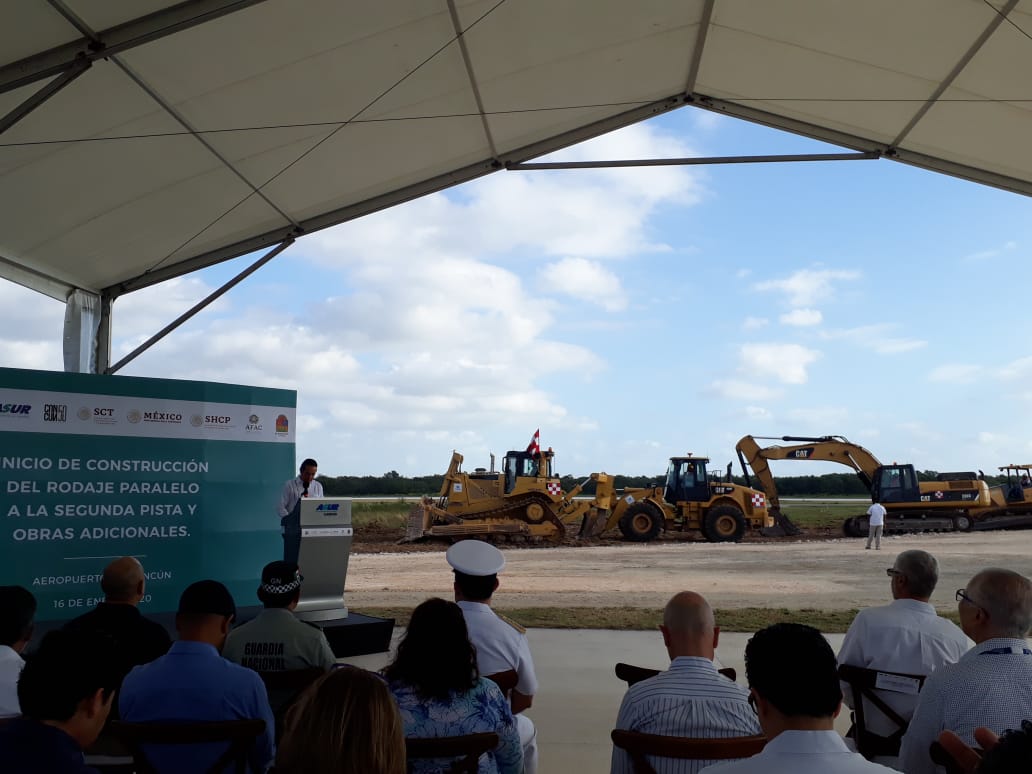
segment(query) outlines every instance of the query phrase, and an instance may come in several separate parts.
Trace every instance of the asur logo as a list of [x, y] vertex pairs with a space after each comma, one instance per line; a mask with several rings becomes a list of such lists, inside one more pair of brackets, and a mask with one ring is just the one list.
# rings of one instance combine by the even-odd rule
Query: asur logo
[[28, 416], [31, 412], [31, 404], [24, 404], [4, 403], [0, 405], [0, 414]]

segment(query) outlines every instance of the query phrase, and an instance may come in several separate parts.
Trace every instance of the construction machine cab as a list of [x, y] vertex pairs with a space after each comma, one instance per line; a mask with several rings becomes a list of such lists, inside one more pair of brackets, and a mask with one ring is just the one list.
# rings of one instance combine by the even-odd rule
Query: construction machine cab
[[698, 458], [689, 456], [670, 458], [664, 492], [664, 500], [671, 505], [675, 505], [680, 502], [707, 502], [711, 497], [707, 473], [708, 458]]
[[508, 494], [512, 492], [516, 485], [516, 481], [518, 477], [547, 478], [553, 477], [551, 472], [553, 452], [549, 450], [544, 452], [508, 451], [503, 460], [503, 471], [505, 484], [504, 493]]
[[872, 500], [881, 503], [910, 502], [920, 502], [922, 498], [916, 473], [913, 464], [894, 464], [880, 466], [875, 472], [871, 489]]

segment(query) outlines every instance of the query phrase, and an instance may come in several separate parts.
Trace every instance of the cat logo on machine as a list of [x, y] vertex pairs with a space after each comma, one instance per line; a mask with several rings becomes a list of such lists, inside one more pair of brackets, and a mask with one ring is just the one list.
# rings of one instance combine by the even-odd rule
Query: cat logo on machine
[[734, 488], [730, 486], [714, 486], [713, 490], [715, 494], [731, 494], [734, 492]]

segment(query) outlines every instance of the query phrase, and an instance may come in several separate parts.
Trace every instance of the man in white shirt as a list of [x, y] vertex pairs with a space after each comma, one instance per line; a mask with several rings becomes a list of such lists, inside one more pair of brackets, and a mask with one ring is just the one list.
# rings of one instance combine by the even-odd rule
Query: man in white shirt
[[953, 731], [968, 745], [974, 744], [976, 727], [985, 727], [996, 733], [1020, 728], [1022, 721], [1032, 717], [1032, 650], [1026, 640], [1032, 625], [1032, 580], [1006, 569], [990, 568], [977, 573], [956, 595], [962, 630], [976, 643], [957, 663], [939, 667], [924, 684], [917, 706], [901, 746], [900, 761], [907, 774], [931, 774], [939, 769], [931, 761], [928, 752], [930, 745], [945, 730]]
[[745, 652], [746, 673], [761, 728], [769, 741], [761, 752], [745, 760], [716, 764], [703, 770], [705, 774], [856, 774], [886, 774], [894, 770], [869, 761], [848, 749], [842, 738], [834, 729], [834, 721], [841, 707], [841, 694], [834, 651], [818, 630], [799, 624], [782, 623], [773, 625], [756, 633], [747, 644]]
[[[753, 736], [761, 733], [756, 716], [748, 702], [749, 692], [719, 673], [713, 661], [719, 637], [712, 609], [705, 599], [697, 593], [687, 591], [676, 594], [666, 605], [660, 630], [671, 661], [669, 670], [630, 686], [622, 701], [615, 728], [651, 734], [697, 738], [719, 738]], [[713, 761], [650, 757], [649, 762], [658, 774], [694, 774]], [[613, 746], [611, 774], [634, 774], [633, 763], [628, 752]]]
[[25, 662], [20, 655], [33, 635], [33, 621], [38, 604], [31, 592], [20, 586], [0, 586], [0, 718], [19, 716], [21, 711], [17, 693], [17, 683]]
[[297, 564], [301, 534], [298, 513], [295, 509], [302, 498], [312, 497], [319, 498], [324, 497], [321, 483], [315, 480], [318, 464], [314, 459], [308, 458], [301, 463], [298, 476], [286, 482], [283, 487], [277, 509], [281, 525], [284, 544], [284, 561]]
[[523, 712], [531, 707], [538, 685], [524, 627], [494, 612], [490, 607], [493, 594], [499, 585], [497, 575], [504, 567], [505, 561], [500, 550], [480, 540], [464, 540], [451, 545], [445, 556], [454, 571], [454, 590], [456, 602], [463, 612], [470, 640], [476, 648], [478, 670], [483, 677], [511, 670], [517, 672], [517, 682], [509, 697], [523, 749], [524, 774], [536, 774], [538, 761], [536, 730], [532, 721]]
[[[940, 666], [957, 662], [972, 644], [955, 624], [939, 616], [929, 600], [938, 582], [938, 563], [932, 555], [922, 550], [909, 550], [897, 555], [892, 568], [887, 569], [893, 600], [891, 604], [861, 611], [849, 627], [838, 654], [838, 663], [872, 669], [927, 676]], [[864, 717], [867, 731], [881, 737], [890, 737], [896, 730], [896, 725], [870, 701], [864, 701]], [[917, 704], [918, 695], [892, 691], [879, 691], [878, 696], [904, 719], [909, 721]], [[845, 701], [850, 708], [855, 708], [854, 698], [847, 685], [842, 685]], [[876, 759], [893, 767], [898, 760], [895, 756]]]
[[880, 540], [883, 532], [886, 509], [879, 502], [875, 501], [869, 508], [867, 512], [869, 519], [869, 532], [866, 545], [868, 551], [871, 547], [873, 539], [876, 550], [880, 550]]

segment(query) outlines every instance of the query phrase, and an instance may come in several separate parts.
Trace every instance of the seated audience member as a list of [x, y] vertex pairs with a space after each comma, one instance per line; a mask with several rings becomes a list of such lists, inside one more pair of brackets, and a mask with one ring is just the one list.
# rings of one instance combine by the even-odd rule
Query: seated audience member
[[318, 627], [300, 620], [293, 615], [301, 596], [302, 577], [296, 564], [276, 560], [266, 565], [262, 572], [261, 584], [256, 592], [265, 609], [254, 619], [236, 628], [228, 635], [223, 653], [225, 658], [257, 671], [272, 671], [295, 670], [317, 667], [327, 671], [335, 665], [335, 657], [322, 630]]
[[68, 622], [64, 628], [71, 630], [94, 629], [109, 635], [119, 646], [123, 655], [123, 675], [128, 673], [134, 666], [147, 663], [165, 654], [171, 645], [171, 638], [163, 626], [144, 617], [137, 607], [145, 594], [145, 579], [143, 567], [135, 557], [123, 557], [112, 562], [104, 569], [101, 581], [101, 588], [106, 597], [94, 609]]
[[[475, 650], [470, 642], [462, 609], [455, 603], [434, 597], [415, 607], [394, 661], [383, 670], [391, 691], [400, 709], [405, 736], [417, 738], [457, 736], [491, 731], [499, 735], [499, 745], [481, 761], [480, 773], [519, 774], [523, 770], [522, 747], [517, 727], [508, 702], [499, 687], [489, 679], [479, 676]], [[415, 760], [410, 762], [409, 772], [435, 772], [441, 770], [440, 761]]]
[[769, 740], [761, 752], [745, 760], [716, 764], [703, 770], [708, 774], [820, 774], [828, 772], [847, 774], [873, 774], [877, 772], [893, 772], [890, 768], [868, 761], [859, 754], [849, 750], [841, 736], [834, 729], [834, 721], [840, 710], [842, 699], [834, 651], [818, 630], [805, 625], [784, 623], [773, 625], [756, 633], [747, 644], [745, 654], [746, 673], [761, 728]]
[[480, 674], [491, 675], [512, 670], [517, 673], [517, 683], [510, 693], [510, 707], [515, 715], [523, 752], [524, 774], [538, 774], [537, 732], [534, 724], [525, 711], [531, 707], [538, 683], [525, 628], [492, 609], [494, 594], [499, 587], [498, 575], [505, 567], [505, 557], [498, 548], [480, 540], [468, 539], [453, 544], [446, 553], [446, 560], [453, 570], [454, 576], [453, 588], [455, 601], [463, 611], [470, 639], [475, 649]]
[[0, 586], [0, 718], [18, 716], [20, 711], [17, 693], [17, 682], [25, 663], [21, 655], [32, 636], [34, 618], [37, 606], [35, 598], [31, 592], [20, 586]]
[[1032, 651], [1025, 639], [1032, 625], [1032, 583], [1028, 578], [1006, 569], [990, 568], [978, 572], [963, 589], [957, 591], [958, 609], [962, 630], [977, 644], [956, 663], [941, 667], [926, 680], [908, 730], [901, 746], [900, 761], [907, 774], [930, 774], [937, 769], [928, 756], [929, 745], [945, 730], [954, 731], [965, 743], [972, 744], [976, 727], [984, 726], [997, 733], [1020, 727], [1023, 720], [1032, 717]]
[[[615, 728], [644, 733], [695, 738], [719, 738], [757, 735], [761, 733], [755, 714], [748, 702], [749, 692], [719, 673], [713, 661], [719, 635], [712, 610], [706, 600], [697, 593], [687, 591], [676, 594], [667, 604], [660, 629], [671, 662], [668, 670], [631, 686], [622, 700]], [[693, 774], [712, 761], [651, 758], [652, 767], [662, 774]], [[614, 746], [611, 769], [614, 774], [631, 774], [634, 770], [629, 753]]]
[[[121, 718], [129, 722], [192, 722], [261, 719], [266, 721], [265, 731], [256, 741], [249, 758], [252, 770], [262, 772], [274, 757], [274, 723], [264, 684], [256, 673], [222, 658], [220, 653], [235, 614], [235, 603], [225, 585], [213, 580], [203, 580], [190, 585], [181, 596], [176, 616], [177, 639], [167, 654], [150, 663], [135, 667], [123, 681], [119, 702]], [[204, 772], [227, 748], [222, 743], [190, 746], [172, 746], [146, 751], [160, 773]]]
[[[957, 662], [972, 644], [955, 624], [939, 616], [929, 601], [938, 581], [938, 561], [930, 554], [921, 550], [909, 550], [899, 554], [888, 572], [893, 603], [860, 611], [847, 631], [838, 655], [838, 663], [873, 669], [927, 676], [940, 666]], [[865, 726], [872, 734], [888, 737], [896, 730], [896, 725], [871, 702], [864, 703]], [[878, 696], [907, 721], [912, 716], [917, 702], [917, 694], [881, 691]], [[842, 687], [846, 704], [853, 709], [855, 699], [845, 683]], [[887, 765], [894, 765], [897, 757], [878, 759]]]
[[398, 709], [385, 683], [377, 675], [352, 666], [343, 666], [332, 671], [312, 684], [288, 712], [285, 732], [280, 744], [275, 767], [277, 774], [323, 774], [327, 772], [374, 774], [404, 774], [406, 770], [405, 743]]
[[975, 741], [982, 751], [979, 752], [965, 744], [957, 735], [950, 731], [943, 732], [939, 737], [939, 742], [956, 762], [960, 769], [968, 774], [1014, 774], [1032, 771], [1032, 721], [1023, 720], [1020, 730], [1007, 730], [1001, 737], [986, 727], [978, 727], [974, 733]]
[[23, 715], [0, 725], [0, 770], [6, 774], [97, 774], [84, 763], [83, 750], [94, 742], [106, 722], [120, 677], [118, 656], [110, 639], [100, 633], [55, 631], [47, 634], [23, 670], [18, 685], [18, 693]]

